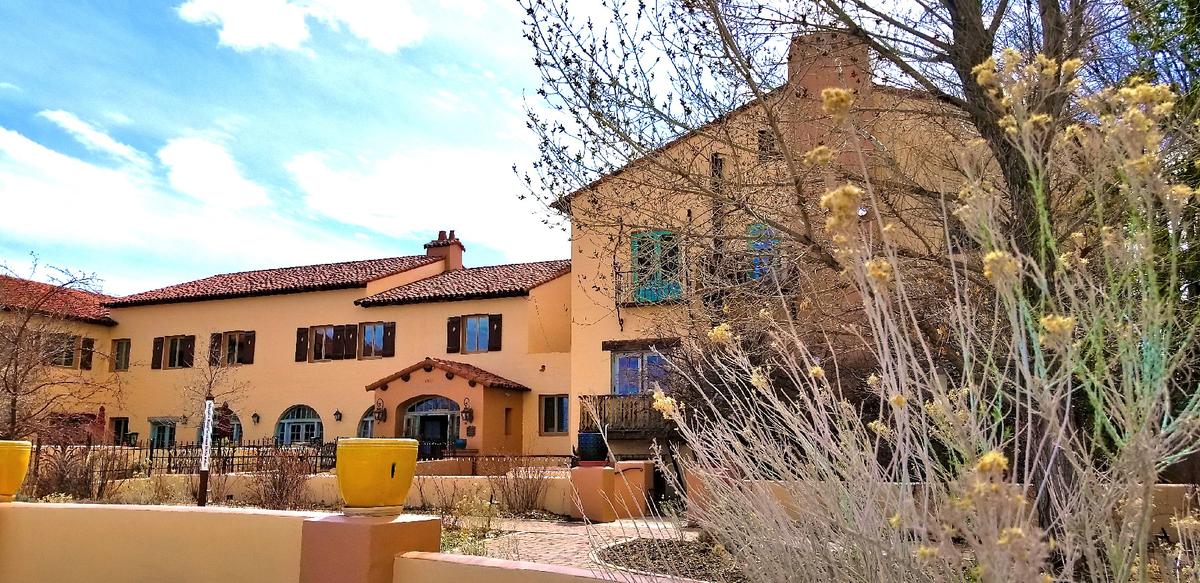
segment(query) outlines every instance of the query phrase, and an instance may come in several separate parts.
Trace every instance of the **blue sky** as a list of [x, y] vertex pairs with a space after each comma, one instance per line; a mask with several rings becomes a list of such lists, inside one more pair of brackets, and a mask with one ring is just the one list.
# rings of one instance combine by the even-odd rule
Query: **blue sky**
[[107, 293], [125, 294], [227, 271], [419, 253], [438, 229], [457, 229], [467, 247], [468, 265], [568, 257], [567, 235], [544, 225], [545, 210], [516, 197], [522, 190], [510, 167], [528, 163], [536, 153], [532, 135], [524, 128], [523, 98], [536, 90], [538, 78], [521, 32], [519, 7], [510, 1], [214, 0], [57, 2], [45, 0], [7, 0], [0, 4], [0, 195], [0, 261], [19, 274], [28, 273], [31, 252], [43, 263], [97, 273]]

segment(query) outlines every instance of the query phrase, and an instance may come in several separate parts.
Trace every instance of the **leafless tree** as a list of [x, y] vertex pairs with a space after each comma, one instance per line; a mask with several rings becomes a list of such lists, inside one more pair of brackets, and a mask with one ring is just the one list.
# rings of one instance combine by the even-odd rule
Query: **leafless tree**
[[[117, 375], [109, 371], [108, 354], [95, 345], [94, 341], [81, 335], [78, 320], [69, 315], [69, 307], [76, 304], [85, 292], [91, 292], [97, 283], [95, 277], [52, 267], [44, 271], [51, 284], [29, 285], [5, 267], [0, 270], [0, 349], [0, 439], [19, 439], [50, 431], [54, 415], [89, 411], [120, 402], [121, 386]], [[39, 273], [36, 263], [29, 277], [36, 277]]]

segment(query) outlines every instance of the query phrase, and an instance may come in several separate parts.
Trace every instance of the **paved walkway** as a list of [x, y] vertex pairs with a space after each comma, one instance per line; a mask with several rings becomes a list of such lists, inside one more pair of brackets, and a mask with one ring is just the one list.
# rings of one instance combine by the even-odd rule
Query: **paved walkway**
[[592, 550], [601, 546], [633, 538], [685, 537], [694, 539], [698, 531], [686, 528], [681, 530], [666, 521], [654, 519], [630, 519], [604, 524], [585, 524], [581, 522], [560, 522], [525, 520], [502, 520], [496, 528], [508, 533], [488, 542], [486, 546], [488, 556], [505, 559], [537, 562], [584, 568], [597, 568], [590, 556]]

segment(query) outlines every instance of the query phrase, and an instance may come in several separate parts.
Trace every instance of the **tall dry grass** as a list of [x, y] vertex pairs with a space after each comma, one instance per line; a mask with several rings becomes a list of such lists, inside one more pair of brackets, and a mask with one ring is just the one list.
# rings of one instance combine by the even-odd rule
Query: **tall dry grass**
[[[722, 324], [691, 348], [709, 374], [688, 376], [694, 391], [659, 395], [655, 407], [676, 421], [690, 454], [677, 456], [691, 482], [689, 515], [735, 557], [748, 579], [756, 581], [1140, 581], [1158, 577], [1196, 581], [1193, 561], [1200, 519], [1182, 516], [1176, 523], [1183, 539], [1166, 555], [1155, 552], [1151, 493], [1165, 468], [1196, 452], [1198, 439], [1196, 267], [1186, 259], [1195, 248], [1196, 193], [1163, 170], [1172, 160], [1163, 130], [1172, 124], [1176, 98], [1167, 87], [1136, 80], [1095, 95], [1079, 96], [1074, 62], [1060, 63], [1006, 51], [999, 63], [989, 60], [976, 70], [977, 79], [1007, 113], [999, 128], [1025, 153], [1033, 175], [1037, 222], [1035, 245], [1019, 247], [1004, 200], [991, 186], [996, 164], [980, 143], [965, 147], [960, 164], [970, 178], [945, 212], [960, 217], [979, 249], [944, 257], [953, 294], [929, 303], [925, 279], [891, 238], [886, 212], [872, 213], [874, 225], [859, 221], [860, 209], [875, 206], [875, 188], [868, 177], [829, 191], [821, 202], [838, 256], [862, 300], [861, 324], [847, 326], [871, 356], [877, 370], [860, 384], [838, 374], [840, 355], [826, 356], [823, 339], [796, 334], [794, 303], [782, 296], [766, 302], [753, 331]], [[1071, 123], [1028, 114], [1041, 99], [1072, 99], [1083, 108]], [[826, 110], [853, 132], [852, 93], [826, 93]], [[743, 346], [742, 336], [765, 337], [765, 346]], [[1191, 128], [1175, 128], [1174, 139], [1188, 141]], [[1070, 201], [1069, 212], [1049, 201]]]

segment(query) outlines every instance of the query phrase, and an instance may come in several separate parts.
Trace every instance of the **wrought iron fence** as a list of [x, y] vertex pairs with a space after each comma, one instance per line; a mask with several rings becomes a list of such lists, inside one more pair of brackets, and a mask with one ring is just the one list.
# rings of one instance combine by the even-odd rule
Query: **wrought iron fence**
[[[193, 474], [199, 471], [202, 445], [198, 442], [177, 442], [162, 445], [151, 443], [138, 446], [98, 444], [59, 444], [38, 442], [34, 449], [31, 464], [36, 476], [40, 467], [47, 463], [59, 463], [66, 458], [72, 463], [85, 464], [103, 480], [109, 480], [167, 474]], [[282, 456], [298, 457], [309, 464], [311, 474], [327, 471], [336, 466], [336, 442], [281, 444], [273, 438], [253, 441], [214, 441], [210, 450], [210, 470], [215, 473], [255, 472], [270, 468], [272, 459]]]

